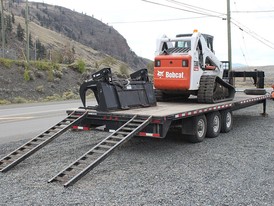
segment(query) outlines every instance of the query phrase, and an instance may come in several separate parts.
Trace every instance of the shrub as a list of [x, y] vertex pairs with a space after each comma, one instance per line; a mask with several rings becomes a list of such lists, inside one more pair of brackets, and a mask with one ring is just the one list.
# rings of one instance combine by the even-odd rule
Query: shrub
[[41, 79], [45, 78], [44, 77], [44, 73], [41, 71], [37, 71], [35, 72], [36, 76], [37, 77]]
[[21, 66], [22, 67], [27, 68], [27, 65], [25, 61], [19, 60], [17, 61], [15, 61], [15, 63], [17, 66]]
[[54, 101], [61, 100], [61, 99], [60, 95], [56, 94], [55, 94], [51, 96], [48, 96], [44, 99], [47, 101]]
[[11, 68], [14, 62], [14, 60], [8, 59], [0, 58], [0, 62], [3, 66], [7, 68]]
[[42, 93], [44, 92], [44, 86], [42, 85], [38, 86], [37, 85], [36, 90], [37, 92]]
[[30, 80], [35, 80], [35, 76], [34, 72], [29, 70], [29, 72], [28, 72]]
[[81, 74], [85, 72], [86, 70], [86, 66], [85, 62], [81, 59], [77, 60], [77, 68], [78, 70]]
[[48, 81], [51, 82], [54, 80], [54, 76], [53, 69], [49, 69], [48, 72]]
[[30, 77], [29, 70], [27, 69], [25, 69], [24, 74], [24, 80], [26, 81], [30, 81]]
[[21, 103], [27, 103], [28, 102], [25, 98], [21, 97], [15, 97], [12, 101], [12, 103], [20, 104]]
[[60, 79], [61, 79], [63, 75], [62, 71], [58, 70], [53, 70], [54, 76], [59, 78]]
[[31, 61], [30, 63], [31, 65], [39, 70], [47, 70], [56, 69], [60, 69], [60, 65], [56, 63], [43, 61]]
[[72, 99], [74, 99], [76, 95], [71, 91], [67, 91], [69, 92], [64, 92], [62, 96], [63, 98], [63, 99], [67, 100]]
[[0, 99], [0, 105], [6, 104], [10, 104], [11, 102], [7, 100], [3, 99]]
[[117, 62], [118, 61], [111, 57], [107, 57], [102, 60], [102, 64], [107, 65], [105, 66], [111, 67], [111, 65], [115, 65]]
[[35, 62], [31, 62], [31, 66], [32, 65], [39, 70], [48, 70], [49, 69], [48, 64], [47, 62], [39, 61], [33, 61]]
[[123, 63], [120, 67], [120, 74], [127, 76], [129, 76], [129, 74], [128, 67], [124, 64]]

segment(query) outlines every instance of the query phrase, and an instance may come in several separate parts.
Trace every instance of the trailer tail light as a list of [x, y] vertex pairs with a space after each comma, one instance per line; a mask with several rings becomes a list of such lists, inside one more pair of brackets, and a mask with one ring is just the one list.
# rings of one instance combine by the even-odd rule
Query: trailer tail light
[[188, 67], [188, 60], [182, 60], [182, 67]]
[[155, 60], [155, 67], [160, 67], [161, 65], [161, 61], [159, 60]]

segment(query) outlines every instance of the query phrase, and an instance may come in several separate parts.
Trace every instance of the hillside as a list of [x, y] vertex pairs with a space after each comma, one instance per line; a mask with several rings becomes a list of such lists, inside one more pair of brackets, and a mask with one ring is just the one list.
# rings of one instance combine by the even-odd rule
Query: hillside
[[[5, 57], [9, 59], [0, 59], [0, 104], [7, 103], [19, 103], [29, 101], [39, 101], [78, 98], [78, 89], [80, 84], [85, 80], [90, 78], [90, 74], [104, 67], [111, 67], [114, 71], [119, 73], [123, 70], [127, 73], [140, 68], [146, 68], [150, 61], [137, 56], [129, 47], [124, 37], [122, 36], [113, 28], [92, 17], [63, 8], [42, 3], [29, 3], [29, 11], [30, 51], [30, 57], [31, 63], [28, 67], [25, 62], [26, 57], [25, 14], [25, 3], [18, 0], [9, 3], [4, 0], [5, 16], [6, 36]], [[79, 62], [85, 62], [85, 71], [80, 73], [77, 69]], [[42, 62], [34, 62], [35, 59]]]
[[[95, 53], [99, 53], [107, 55], [126, 63], [134, 70], [147, 67], [148, 60], [147, 60], [137, 56], [129, 47], [125, 38], [121, 35], [112, 27], [107, 25], [96, 19], [85, 14], [78, 13], [66, 8], [40, 3], [30, 2], [29, 5], [30, 32], [32, 37], [40, 40], [50, 50], [60, 51], [64, 47], [68, 47], [72, 48], [77, 46], [79, 43], [84, 46], [86, 46], [86, 48], [80, 48], [76, 52], [77, 56], [84, 58], [91, 64], [95, 64], [94, 58], [90, 57]], [[16, 25], [20, 24], [24, 26], [25, 18], [25, 3], [17, 0], [17, 3], [10, 4], [9, 11], [15, 15], [17, 20]], [[87, 51], [92, 53], [92, 55], [83, 56], [81, 51], [86, 49], [91, 47], [93, 51]]]

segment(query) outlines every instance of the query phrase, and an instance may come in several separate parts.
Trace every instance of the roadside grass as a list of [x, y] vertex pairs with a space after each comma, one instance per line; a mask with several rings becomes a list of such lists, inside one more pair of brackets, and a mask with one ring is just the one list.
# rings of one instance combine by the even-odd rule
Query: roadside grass
[[[53, 95], [42, 98], [41, 98], [38, 100], [30, 100], [23, 97], [17, 96], [19, 97], [14, 97], [13, 99], [9, 100], [4, 99], [0, 99], [0, 105], [17, 104], [31, 103], [44, 102], [59, 101], [72, 100], [76, 100], [80, 98], [79, 95], [76, 94], [71, 91], [67, 91], [60, 95], [58, 94], [53, 94]], [[38, 90], [43, 90], [43, 87], [38, 86], [40, 87], [38, 88], [36, 89]], [[93, 97], [93, 95], [88, 95], [89, 98]], [[43, 91], [38, 91], [41, 92]]]
[[11, 102], [5, 99], [0, 99], [0, 105], [4, 105], [11, 104]]

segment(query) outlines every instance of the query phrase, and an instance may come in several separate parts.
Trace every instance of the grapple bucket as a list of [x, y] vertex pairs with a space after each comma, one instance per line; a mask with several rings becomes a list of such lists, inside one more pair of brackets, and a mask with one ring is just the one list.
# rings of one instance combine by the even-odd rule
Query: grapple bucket
[[92, 75], [92, 79], [84, 82], [80, 87], [80, 97], [84, 107], [89, 108], [86, 104], [86, 90], [91, 89], [94, 94], [98, 104], [95, 109], [99, 111], [105, 111], [126, 109], [142, 107], [156, 106], [156, 100], [153, 88], [153, 84], [149, 81], [147, 69], [142, 69], [135, 72], [130, 75], [130, 79], [118, 79], [113, 76], [110, 68], [105, 68], [93, 74]]

